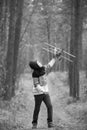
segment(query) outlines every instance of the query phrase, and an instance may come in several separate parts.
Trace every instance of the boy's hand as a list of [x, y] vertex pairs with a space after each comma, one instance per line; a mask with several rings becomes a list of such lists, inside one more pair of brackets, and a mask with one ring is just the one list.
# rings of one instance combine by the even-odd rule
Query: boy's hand
[[60, 52], [58, 52], [56, 53], [56, 57], [59, 58], [61, 56], [62, 52], [61, 50]]
[[59, 52], [55, 46], [54, 51], [54, 58], [59, 58], [62, 54], [63, 50], [60, 51]]

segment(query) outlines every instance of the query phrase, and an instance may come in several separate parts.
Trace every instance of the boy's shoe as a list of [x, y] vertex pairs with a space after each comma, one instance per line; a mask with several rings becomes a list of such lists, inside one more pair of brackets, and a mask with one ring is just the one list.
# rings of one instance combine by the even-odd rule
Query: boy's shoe
[[48, 128], [51, 128], [56, 126], [51, 122], [48, 123]]
[[37, 124], [35, 123], [33, 123], [32, 129], [36, 129], [37, 128]]

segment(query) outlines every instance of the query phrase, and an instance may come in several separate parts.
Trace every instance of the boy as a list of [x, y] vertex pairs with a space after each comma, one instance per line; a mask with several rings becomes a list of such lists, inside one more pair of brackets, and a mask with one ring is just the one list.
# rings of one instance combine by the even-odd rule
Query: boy
[[46, 82], [46, 77], [48, 73], [50, 68], [53, 67], [54, 63], [55, 64], [57, 58], [58, 60], [59, 56], [60, 58], [61, 52], [59, 53], [54, 55], [54, 57], [48, 64], [44, 66], [38, 61], [30, 61], [29, 65], [33, 71], [32, 75], [33, 81], [33, 91], [35, 102], [35, 106], [33, 116], [32, 126], [33, 130], [35, 128], [37, 128], [38, 119], [38, 115], [40, 110], [40, 108], [42, 101], [44, 102], [47, 108], [47, 117], [48, 115], [47, 120], [48, 128], [54, 127], [53, 122], [53, 110], [51, 100], [49, 95], [47, 81]]

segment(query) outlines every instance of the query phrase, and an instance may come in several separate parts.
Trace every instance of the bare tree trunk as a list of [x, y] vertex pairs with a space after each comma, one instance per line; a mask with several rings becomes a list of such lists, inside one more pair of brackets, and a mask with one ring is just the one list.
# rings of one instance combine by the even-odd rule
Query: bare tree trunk
[[80, 23], [79, 25], [79, 20], [81, 20], [80, 15], [80, 8], [81, 0], [72, 0], [72, 6], [71, 4], [72, 8], [72, 14], [71, 18], [72, 16], [71, 20], [72, 24], [71, 22], [71, 38], [70, 49], [70, 53], [74, 54], [76, 57], [75, 59], [71, 58], [71, 60], [75, 61], [74, 62], [69, 64], [69, 76], [70, 92], [70, 96], [71, 96], [78, 99], [79, 97], [79, 45], [80, 35], [79, 31], [81, 32], [81, 30], [79, 30], [79, 27]]
[[15, 85], [16, 77], [17, 63], [18, 55], [18, 53], [20, 40], [21, 26], [22, 22], [20, 21], [22, 21], [22, 17], [23, 5], [24, 0], [17, 0], [17, 17], [15, 27], [15, 33], [14, 46], [14, 51], [13, 60], [14, 64], [13, 65], [13, 87], [14, 85], [12, 92], [12, 97], [14, 94]]
[[10, 8], [9, 6], [10, 10], [9, 8], [10, 14], [9, 20], [10, 18], [9, 23], [9, 32], [8, 43], [8, 47], [6, 61], [6, 75], [5, 86], [5, 90], [4, 99], [10, 99], [12, 95], [11, 96], [12, 92], [13, 83], [12, 80], [13, 82], [12, 76], [13, 78], [13, 66], [14, 62], [13, 64], [14, 50], [14, 40], [15, 36], [14, 38], [15, 34], [15, 14], [16, 0], [10, 0]]
[[79, 57], [78, 55], [79, 60], [78, 58], [79, 62], [79, 68], [81, 71], [82, 67], [82, 53], [83, 55], [82, 48], [82, 37], [83, 23], [83, 0], [80, 0], [79, 3], [78, 7], [79, 5], [78, 10], [77, 14], [78, 13], [77, 15], [79, 16], [77, 17], [78, 21], [76, 20], [78, 23], [77, 22], [78, 26], [78, 49], [79, 53], [78, 51], [79, 55], [78, 53]]
[[[1, 87], [3, 91], [4, 89], [4, 84], [6, 71], [5, 68], [5, 63], [7, 48], [7, 40], [8, 28], [7, 30], [8, 23], [7, 25], [8, 17], [8, 12], [9, 4], [9, 0], [7, 1], [8, 0], [4, 0], [3, 3], [2, 20], [3, 18], [1, 26], [1, 31], [0, 35], [2, 36], [0, 36], [1, 42], [0, 40], [1, 45], [0, 49], [1, 48], [0, 53], [0, 57], [1, 61], [0, 59], [1, 63], [0, 63], [2, 67], [0, 69], [1, 77], [0, 75], [1, 79]], [[2, 90], [2, 96], [3, 94], [4, 90], [3, 92]]]
[[4, 7], [4, 1], [0, 1], [0, 97], [2, 95], [2, 91], [1, 90], [3, 87], [3, 83], [4, 79], [3, 81], [4, 76], [4, 72], [3, 69], [4, 71], [3, 66], [3, 54], [2, 56], [3, 52], [3, 49], [4, 45], [3, 47], [4, 43], [3, 45], [3, 40], [2, 36], [4, 36], [3, 33], [3, 19], [4, 15], [3, 17]]
[[87, 47], [85, 48], [84, 59], [84, 68], [86, 77], [87, 79]]
[[11, 98], [14, 94], [15, 87], [16, 73], [17, 66], [18, 52], [20, 39], [21, 27], [22, 14], [23, 6], [23, 0], [13, 0], [13, 1], [11, 0], [10, 3], [10, 10], [9, 8], [10, 12], [9, 25], [9, 32], [8, 43], [8, 47], [6, 61], [6, 75], [5, 86], [5, 90], [4, 99], [9, 100], [7, 99], [11, 99]]
[[[49, 18], [46, 18], [47, 31], [47, 36], [48, 44], [50, 44], [50, 16], [47, 17]], [[48, 56], [48, 60], [52, 59], [51, 58], [51, 53], [49, 51]], [[48, 46], [49, 48], [50, 51], [50, 46]]]

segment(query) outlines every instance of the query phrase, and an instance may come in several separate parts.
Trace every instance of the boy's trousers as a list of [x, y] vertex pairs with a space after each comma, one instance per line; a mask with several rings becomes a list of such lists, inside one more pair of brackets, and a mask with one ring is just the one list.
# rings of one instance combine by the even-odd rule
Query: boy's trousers
[[34, 95], [35, 102], [35, 106], [33, 115], [33, 119], [32, 124], [35, 124], [33, 123], [37, 124], [38, 122], [38, 117], [40, 109], [40, 108], [42, 101], [44, 102], [47, 108], [47, 123], [48, 123], [52, 122], [53, 110], [51, 100], [49, 94], [48, 93], [46, 94]]

